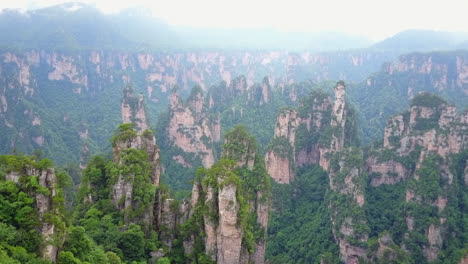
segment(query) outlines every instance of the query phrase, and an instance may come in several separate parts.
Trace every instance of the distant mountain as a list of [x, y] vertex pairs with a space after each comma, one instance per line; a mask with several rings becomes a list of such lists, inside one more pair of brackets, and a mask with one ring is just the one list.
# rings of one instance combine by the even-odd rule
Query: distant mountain
[[465, 47], [468, 47], [468, 33], [424, 30], [408, 30], [399, 33], [393, 36], [375, 44], [371, 47], [386, 50], [399, 50], [403, 52], [416, 51], [425, 51], [448, 50], [456, 48], [460, 48], [460, 43], [465, 42]]
[[324, 51], [364, 48], [372, 44], [369, 40], [363, 37], [334, 32], [318, 32], [314, 33], [300, 32], [283, 32], [270, 29], [216, 29], [177, 27], [171, 26], [159, 19], [153, 17], [149, 11], [142, 8], [134, 8], [126, 9], [117, 14], [107, 15], [90, 5], [79, 3], [66, 3], [45, 8], [27, 11], [15, 9], [6, 9], [0, 12], [0, 30], [4, 33], [0, 37], [0, 46], [22, 48], [41, 48], [66, 49], [75, 48], [98, 49], [106, 48], [121, 49], [137, 49], [141, 48], [160, 49], [210, 48], [219, 49], [278, 49]]
[[99, 46], [102, 47], [111, 47], [116, 44], [120, 46], [131, 43], [115, 31], [109, 20], [97, 9], [88, 5], [73, 3], [64, 4], [36, 10], [24, 12], [16, 10], [4, 10], [0, 15], [0, 30], [4, 33], [0, 37], [0, 45], [5, 46], [12, 46], [20, 48], [51, 48], [55, 49], [66, 48], [87, 48]]

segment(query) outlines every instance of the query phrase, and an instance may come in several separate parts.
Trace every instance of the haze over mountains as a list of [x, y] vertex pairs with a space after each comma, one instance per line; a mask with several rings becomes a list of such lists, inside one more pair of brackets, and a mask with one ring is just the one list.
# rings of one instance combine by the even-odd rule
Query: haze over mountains
[[424, 30], [406, 30], [375, 43], [360, 36], [336, 32], [291, 32], [272, 29], [229, 29], [174, 26], [152, 16], [148, 10], [133, 8], [108, 15], [91, 5], [76, 3], [66, 3], [33, 10], [6, 9], [0, 12], [0, 184], [0, 263], [68, 264], [101, 263], [161, 264], [174, 263], [274, 264], [293, 263], [398, 263], [411, 264], [468, 263], [468, 33]]
[[401, 33], [377, 43], [373, 43], [364, 37], [336, 32], [289, 32], [272, 29], [220, 29], [198, 28], [179, 26], [172, 26], [157, 18], [153, 17], [149, 11], [142, 8], [133, 8], [125, 9], [116, 14], [104, 14], [98, 9], [90, 5], [79, 3], [64, 3], [64, 4], [33, 10], [7, 9], [2, 11], [0, 15], [2, 34], [0, 45], [7, 47], [11, 46], [29, 48], [47, 48], [53, 45], [55, 49], [62, 48], [83, 48], [87, 49], [107, 47], [115, 49], [141, 48], [158, 49], [210, 48], [219, 49], [271, 49], [325, 51], [370, 48], [379, 50], [416, 51], [446, 50], [466, 47], [468, 39], [468, 33], [442, 32], [423, 30], [409, 30]]

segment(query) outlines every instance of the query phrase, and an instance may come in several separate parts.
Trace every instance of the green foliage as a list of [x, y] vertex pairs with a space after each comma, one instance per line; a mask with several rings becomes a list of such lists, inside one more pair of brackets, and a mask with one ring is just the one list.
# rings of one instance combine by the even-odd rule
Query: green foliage
[[293, 148], [287, 138], [283, 137], [274, 137], [269, 144], [267, 148], [268, 151], [272, 151], [274, 152], [281, 157], [293, 161], [294, 154], [293, 152]]
[[[54, 187], [55, 196], [51, 198], [51, 188], [39, 184], [38, 177], [30, 172], [36, 172], [37, 175], [41, 175], [45, 171], [51, 173], [52, 162], [47, 159], [43, 159], [37, 160], [39, 156], [9, 155], [2, 155], [0, 158], [0, 172], [11, 173], [16, 176], [18, 182], [14, 182], [15, 176], [12, 177], [13, 180], [7, 180], [5, 176], [0, 181], [0, 262], [5, 263], [48, 263], [38, 257], [39, 250], [48, 243], [53, 243], [59, 246], [66, 226], [64, 221], [65, 207], [63, 190], [69, 177], [65, 172], [58, 170], [56, 173], [57, 181]], [[43, 241], [42, 237], [37, 231], [44, 222], [50, 223], [55, 225], [56, 237], [51, 241]], [[41, 219], [36, 204], [36, 200], [38, 195], [42, 195], [51, 201], [49, 210], [44, 212]]]
[[243, 159], [251, 160], [255, 157], [250, 156], [255, 154], [258, 147], [255, 138], [251, 137], [244, 126], [238, 125], [232, 129], [228, 131], [225, 135], [225, 144], [223, 144], [223, 158], [230, 159], [236, 161]]
[[327, 173], [318, 166], [301, 168], [298, 172], [295, 179], [290, 185], [273, 183], [273, 209], [269, 221], [266, 257], [271, 263], [321, 263], [322, 258], [327, 263], [339, 263], [339, 259], [338, 248], [333, 239], [330, 220], [330, 216], [325, 201], [325, 194], [328, 188], [328, 184]]
[[415, 96], [412, 100], [410, 105], [413, 106], [419, 106], [432, 108], [436, 108], [443, 104], [448, 104], [445, 100], [438, 96], [433, 94], [424, 92], [425, 93], [420, 93]]
[[365, 205], [366, 217], [368, 221], [371, 232], [369, 233], [370, 237], [378, 237], [378, 235], [385, 231], [389, 232], [396, 244], [401, 244], [406, 229], [406, 225], [404, 213], [404, 208], [406, 184], [404, 183], [399, 183], [394, 185], [382, 185], [378, 187], [373, 187], [369, 185], [366, 190], [366, 203]]
[[129, 140], [134, 139], [137, 135], [137, 133], [135, 129], [135, 124], [131, 123], [127, 123], [125, 124], [121, 124], [115, 132], [111, 140], [113, 147], [114, 145], [115, 147], [118, 142], [125, 142]]
[[121, 235], [119, 239], [118, 246], [122, 251], [123, 255], [124, 255], [126, 260], [131, 261], [144, 261], [146, 256], [145, 255], [145, 237], [143, 232], [140, 226], [134, 224], [130, 224], [129, 228]]
[[[263, 161], [259, 156], [254, 156], [258, 151], [254, 138], [249, 135], [245, 128], [241, 127], [237, 127], [226, 133], [225, 138], [226, 143], [223, 147], [223, 158], [217, 162], [209, 169], [198, 168], [194, 182], [195, 187], [199, 195], [192, 217], [185, 222], [181, 227], [181, 236], [183, 240], [191, 239], [194, 243], [194, 248], [191, 253], [187, 256], [188, 260], [198, 263], [212, 263], [211, 258], [205, 255], [204, 240], [205, 236], [204, 231], [204, 225], [205, 221], [210, 221], [216, 226], [219, 219], [219, 210], [216, 197], [210, 202], [206, 201], [207, 189], [212, 190], [213, 197], [215, 197], [226, 188], [234, 188], [236, 192], [235, 201], [229, 201], [237, 205], [237, 225], [242, 231], [242, 245], [247, 249], [249, 253], [254, 253], [256, 242], [265, 241], [265, 231], [257, 222], [257, 217], [255, 207], [261, 204], [267, 206], [271, 198], [269, 177], [264, 166]], [[252, 168], [247, 168], [246, 160], [255, 161]], [[178, 264], [181, 257], [174, 257], [170, 258]], [[232, 160], [227, 158], [237, 159]]]
[[64, 245], [64, 248], [78, 258], [83, 259], [87, 258], [91, 251], [93, 247], [92, 241], [89, 237], [85, 235], [85, 229], [82, 227], [71, 227], [67, 236], [67, 239]]

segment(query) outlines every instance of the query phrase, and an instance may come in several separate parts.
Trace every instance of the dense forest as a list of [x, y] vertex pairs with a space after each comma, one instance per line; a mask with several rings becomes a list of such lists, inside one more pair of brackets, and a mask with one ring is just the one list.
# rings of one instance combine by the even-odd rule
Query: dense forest
[[286, 33], [273, 30], [198, 30], [165, 24], [141, 9], [130, 9], [114, 14], [105, 14], [94, 7], [76, 2], [23, 12], [9, 8], [0, 13], [0, 105], [0, 263], [80, 264], [257, 263], [349, 263], [466, 264], [468, 258], [468, 34], [414, 29], [405, 31], [371, 45], [367, 39], [339, 33]]

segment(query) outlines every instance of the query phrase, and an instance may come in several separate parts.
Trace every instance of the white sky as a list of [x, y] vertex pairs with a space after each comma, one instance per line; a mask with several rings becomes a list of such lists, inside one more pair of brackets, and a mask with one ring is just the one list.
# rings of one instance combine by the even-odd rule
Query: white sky
[[[279, 1], [271, 0], [126, 0], [84, 0], [83, 2], [92, 3], [105, 12], [116, 12], [123, 8], [138, 5], [142, 5], [152, 10], [154, 15], [163, 19], [170, 24], [201, 27], [232, 28], [274, 28], [287, 31], [301, 31], [305, 32], [328, 31], [336, 31], [366, 36], [374, 40], [379, 40], [406, 29], [427, 29], [453, 31], [468, 31], [468, 0], [308, 0], [285, 0]], [[0, 0], [0, 8], [8, 8], [17, 7], [24, 8], [41, 7], [59, 3], [66, 2], [62, 0]]]

